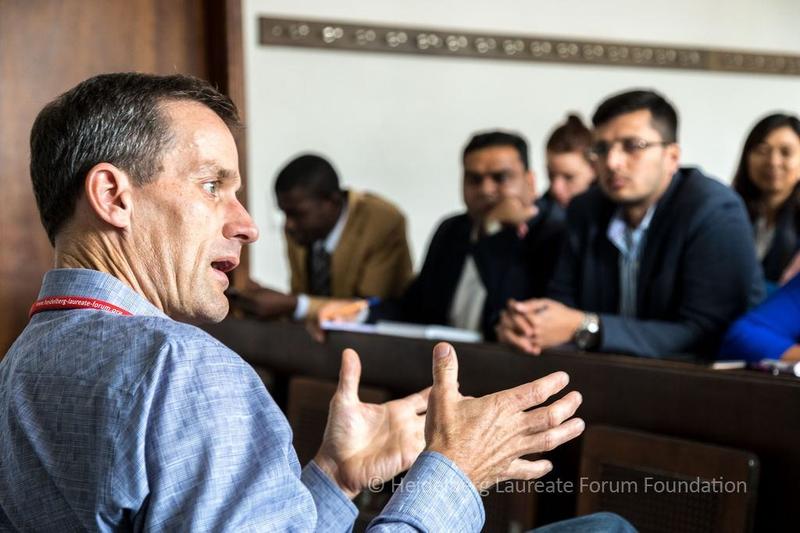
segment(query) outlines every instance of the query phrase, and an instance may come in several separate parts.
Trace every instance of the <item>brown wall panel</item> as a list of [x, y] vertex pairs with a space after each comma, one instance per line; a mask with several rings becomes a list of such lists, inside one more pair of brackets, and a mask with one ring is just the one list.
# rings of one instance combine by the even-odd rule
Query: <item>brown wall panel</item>
[[[35, 297], [43, 274], [53, 264], [52, 251], [40, 224], [31, 189], [28, 168], [28, 134], [35, 116], [44, 104], [80, 81], [97, 73], [116, 71], [137, 71], [161, 73], [186, 73], [206, 78], [215, 73], [229, 74], [227, 69], [209, 61], [225, 61], [226, 57], [209, 53], [208, 34], [222, 35], [236, 46], [237, 35], [229, 36], [230, 27], [219, 27], [220, 21], [211, 11], [225, 12], [232, 6], [238, 8], [238, 0], [1, 0], [0, 5], [0, 189], [3, 193], [0, 209], [0, 357], [27, 322], [27, 310]], [[228, 85], [212, 78], [224, 89]], [[241, 41], [241, 28], [234, 30]]]

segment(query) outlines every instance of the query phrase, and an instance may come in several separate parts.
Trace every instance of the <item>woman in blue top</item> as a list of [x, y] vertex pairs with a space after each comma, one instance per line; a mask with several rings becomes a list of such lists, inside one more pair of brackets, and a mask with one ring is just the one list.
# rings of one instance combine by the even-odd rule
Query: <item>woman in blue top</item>
[[784, 282], [800, 269], [800, 258], [795, 266], [790, 267], [800, 244], [800, 152], [800, 120], [796, 116], [778, 113], [763, 117], [753, 128], [746, 139], [736, 174], [733, 180], [733, 187], [744, 199], [753, 227], [758, 257], [761, 262], [769, 289], [774, 287], [780, 282]]
[[743, 359], [750, 362], [754, 362], [764, 359], [800, 360], [800, 275], [793, 278], [784, 286], [779, 289], [763, 303], [740, 318], [730, 327], [723, 341], [719, 355], [719, 359]]

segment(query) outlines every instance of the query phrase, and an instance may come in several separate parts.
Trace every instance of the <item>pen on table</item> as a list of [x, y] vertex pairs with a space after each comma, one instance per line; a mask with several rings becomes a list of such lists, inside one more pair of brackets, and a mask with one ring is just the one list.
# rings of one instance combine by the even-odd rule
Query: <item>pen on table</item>
[[769, 359], [763, 359], [751, 365], [753, 368], [771, 373], [774, 375], [789, 375], [797, 377], [800, 377], [800, 364], [796, 361], [785, 361]]

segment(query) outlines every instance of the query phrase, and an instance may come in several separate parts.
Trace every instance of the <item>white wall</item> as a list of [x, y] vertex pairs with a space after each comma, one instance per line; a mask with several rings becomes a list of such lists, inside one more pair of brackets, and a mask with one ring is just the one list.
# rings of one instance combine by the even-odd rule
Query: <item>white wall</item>
[[288, 282], [280, 215], [270, 191], [276, 171], [291, 157], [302, 150], [322, 152], [334, 162], [346, 186], [372, 190], [396, 202], [406, 211], [415, 263], [420, 266], [431, 230], [444, 215], [460, 210], [460, 151], [472, 131], [498, 127], [520, 131], [528, 138], [541, 192], [546, 188], [542, 145], [550, 129], [571, 109], [587, 117], [604, 96], [633, 86], [657, 88], [671, 99], [681, 115], [680, 137], [686, 164], [698, 164], [711, 174], [729, 182], [745, 134], [757, 118], [776, 108], [800, 114], [800, 77], [733, 74], [576, 65], [572, 66], [267, 47], [258, 45], [257, 20], [260, 15], [341, 20], [461, 29], [466, 31], [564, 36], [581, 39], [624, 40], [650, 43], [768, 51], [800, 54], [800, 2], [793, 0], [730, 0], [726, 1], [672, 0], [668, 7], [627, 0], [570, 4], [525, 0], [495, 0], [489, 8], [487, 1], [376, 0], [324, 1], [245, 0], [244, 24], [249, 160], [249, 207], [263, 234], [251, 252], [251, 275], [259, 282], [286, 289]]

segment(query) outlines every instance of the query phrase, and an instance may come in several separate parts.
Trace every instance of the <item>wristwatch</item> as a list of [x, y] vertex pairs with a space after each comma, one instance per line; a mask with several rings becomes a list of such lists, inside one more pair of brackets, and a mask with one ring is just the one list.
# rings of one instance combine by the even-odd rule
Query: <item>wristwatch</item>
[[573, 340], [579, 350], [590, 350], [596, 348], [600, 342], [600, 323], [599, 316], [594, 313], [585, 313], [580, 325], [574, 334]]

